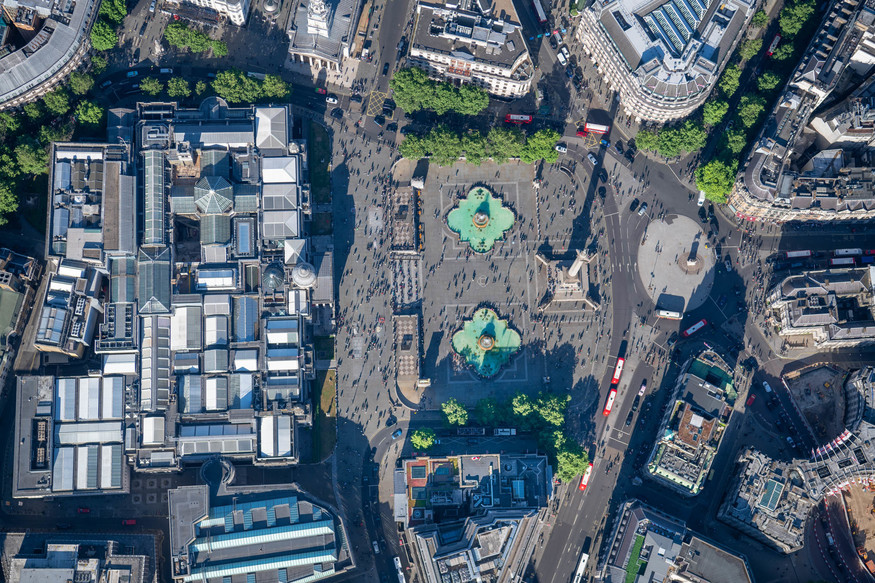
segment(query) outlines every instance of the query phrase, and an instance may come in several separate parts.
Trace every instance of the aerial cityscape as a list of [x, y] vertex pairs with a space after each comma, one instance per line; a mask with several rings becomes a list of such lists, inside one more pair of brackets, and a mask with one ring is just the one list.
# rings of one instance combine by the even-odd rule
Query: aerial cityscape
[[12, 583], [308, 583], [319, 580], [376, 583], [875, 583], [875, 0], [2, 0], [0, 25], [0, 434], [3, 486], [0, 492], [0, 580]]

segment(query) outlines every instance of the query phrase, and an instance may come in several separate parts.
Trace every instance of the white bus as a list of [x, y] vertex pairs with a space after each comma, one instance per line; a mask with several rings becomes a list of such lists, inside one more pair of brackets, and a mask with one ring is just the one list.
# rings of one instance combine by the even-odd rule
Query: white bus
[[574, 576], [572, 583], [582, 583], [583, 579], [584, 572], [588, 562], [589, 556], [587, 553], [582, 553], [581, 557]]
[[676, 320], [681, 320], [684, 315], [680, 312], [668, 310], [661, 309], [657, 311], [658, 318], [662, 318]]

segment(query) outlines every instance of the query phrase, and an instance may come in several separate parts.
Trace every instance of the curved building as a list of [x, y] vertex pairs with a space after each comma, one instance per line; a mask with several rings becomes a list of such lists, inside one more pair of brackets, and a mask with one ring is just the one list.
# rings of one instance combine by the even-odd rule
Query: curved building
[[611, 89], [619, 94], [619, 102], [623, 110], [638, 121], [668, 122], [688, 116], [705, 102], [754, 11], [756, 0], [729, 0], [718, 2], [707, 0], [597, 0], [583, 12], [577, 31], [578, 39]]
[[4, 9], [7, 16], [14, 13], [13, 26], [20, 20], [28, 22], [20, 26], [31, 26], [34, 21], [43, 23], [38, 32], [24, 47], [0, 57], [0, 110], [16, 107], [39, 98], [60, 83], [78, 66], [90, 48], [89, 34], [97, 13], [98, 2], [94, 0], [82, 0], [72, 3], [56, 3], [50, 9], [41, 2], [25, 0], [17, 2], [4, 2]]

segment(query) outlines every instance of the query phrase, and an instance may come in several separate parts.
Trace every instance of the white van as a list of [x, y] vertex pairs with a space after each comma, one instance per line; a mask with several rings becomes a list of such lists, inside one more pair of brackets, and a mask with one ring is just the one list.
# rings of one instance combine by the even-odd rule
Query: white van
[[699, 207], [703, 206], [706, 199], [706, 195], [704, 191], [699, 191], [699, 195], [697, 203]]

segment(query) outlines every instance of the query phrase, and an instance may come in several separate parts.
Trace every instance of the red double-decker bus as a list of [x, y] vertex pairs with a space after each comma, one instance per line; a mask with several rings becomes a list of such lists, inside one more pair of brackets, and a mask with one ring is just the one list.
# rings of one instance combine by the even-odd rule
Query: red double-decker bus
[[771, 57], [774, 53], [778, 46], [781, 40], [781, 36], [776, 34], [767, 51], [767, 56]]
[[611, 385], [616, 385], [619, 383], [622, 372], [624, 367], [625, 359], [620, 356], [617, 360], [612, 378]]
[[617, 392], [616, 385], [612, 385], [603, 411], [603, 416], [609, 416], [616, 398]]
[[533, 116], [529, 115], [515, 114], [507, 114], [505, 120], [507, 123], [522, 124], [527, 124], [532, 122]]

